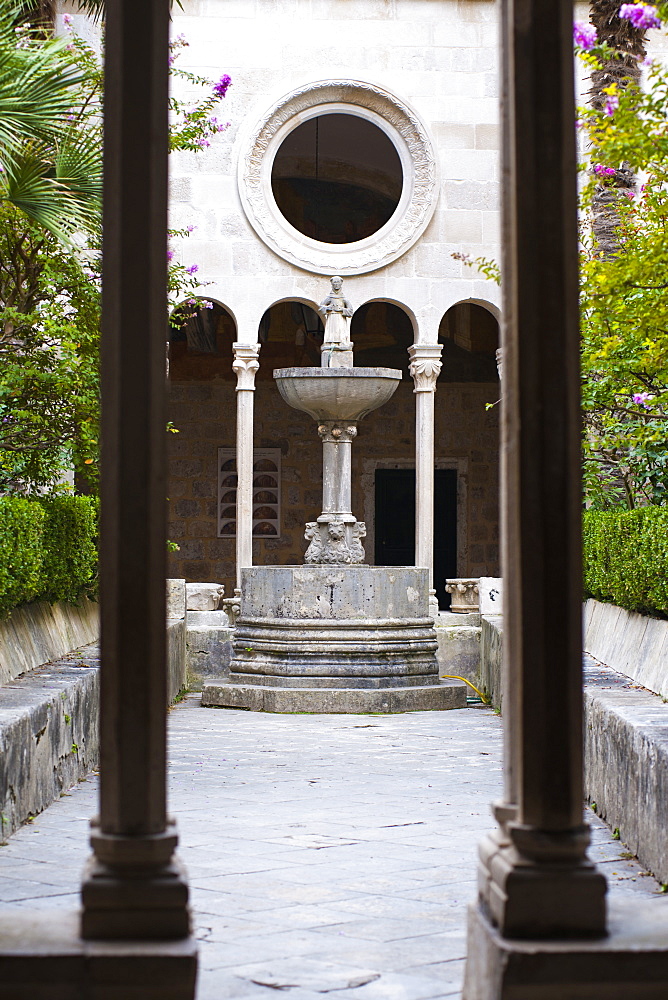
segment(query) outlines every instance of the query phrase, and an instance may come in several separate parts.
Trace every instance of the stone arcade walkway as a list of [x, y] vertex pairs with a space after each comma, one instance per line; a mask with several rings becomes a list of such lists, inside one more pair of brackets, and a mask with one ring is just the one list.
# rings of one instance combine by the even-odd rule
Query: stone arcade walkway
[[[179, 824], [182, 857], [189, 870], [201, 960], [198, 1000], [264, 999], [281, 993], [293, 1000], [316, 1000], [328, 995], [353, 1000], [437, 1000], [460, 995], [465, 949], [466, 905], [475, 898], [476, 844], [492, 823], [488, 804], [501, 793], [501, 721], [487, 708], [393, 716], [270, 716], [239, 711], [202, 709], [194, 696], [171, 712], [170, 802]], [[96, 809], [96, 779], [92, 778], [80, 784], [14, 836], [0, 852], [0, 905], [4, 913], [16, 909], [77, 907], [78, 886], [87, 850], [87, 822]], [[615, 893], [632, 893], [664, 900], [656, 883], [632, 860], [622, 860], [624, 848], [594, 816], [594, 859], [602, 863]]]

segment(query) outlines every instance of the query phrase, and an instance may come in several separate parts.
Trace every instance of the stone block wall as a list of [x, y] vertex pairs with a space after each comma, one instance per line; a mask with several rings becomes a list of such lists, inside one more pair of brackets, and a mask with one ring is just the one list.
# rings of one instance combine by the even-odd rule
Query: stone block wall
[[[170, 576], [224, 583], [228, 596], [234, 587], [235, 538], [217, 538], [217, 448], [235, 446], [235, 390], [234, 381], [217, 379], [206, 383], [186, 382], [172, 384], [169, 418], [180, 432], [170, 436], [169, 536], [181, 549], [170, 556]], [[459, 481], [459, 505], [458, 576], [498, 575], [498, 408], [486, 412], [485, 403], [497, 400], [498, 384], [451, 384], [443, 382], [436, 393], [436, 465], [457, 468]], [[280, 448], [282, 455], [282, 520], [280, 537], [254, 539], [255, 564], [301, 564], [307, 544], [303, 541], [304, 523], [317, 517], [321, 509], [321, 446], [313, 419], [283, 403], [273, 382], [259, 379], [255, 395], [255, 448]], [[415, 441], [415, 400], [412, 381], [403, 381], [389, 404], [363, 419], [353, 449], [353, 513], [367, 524], [367, 560], [373, 565], [374, 477], [375, 468], [414, 467]]]

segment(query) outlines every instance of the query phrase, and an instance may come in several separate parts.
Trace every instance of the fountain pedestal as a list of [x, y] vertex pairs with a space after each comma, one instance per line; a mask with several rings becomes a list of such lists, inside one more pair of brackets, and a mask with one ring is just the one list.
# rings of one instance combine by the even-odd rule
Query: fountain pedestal
[[352, 352], [347, 323], [353, 308], [341, 292], [341, 278], [332, 278], [332, 293], [321, 306], [327, 317], [321, 368], [278, 369], [273, 373], [281, 395], [288, 404], [313, 416], [323, 445], [323, 503], [321, 516], [306, 525], [307, 549], [304, 566], [270, 566], [241, 568], [241, 612], [236, 624], [229, 681], [204, 685], [201, 704], [278, 712], [344, 713], [437, 710], [466, 707], [466, 688], [463, 682], [439, 680], [436, 654], [438, 643], [429, 607], [429, 569], [412, 567], [372, 567], [364, 565], [365, 523], [357, 521], [351, 510], [352, 445], [360, 419], [389, 400], [403, 376], [395, 369], [352, 367]]

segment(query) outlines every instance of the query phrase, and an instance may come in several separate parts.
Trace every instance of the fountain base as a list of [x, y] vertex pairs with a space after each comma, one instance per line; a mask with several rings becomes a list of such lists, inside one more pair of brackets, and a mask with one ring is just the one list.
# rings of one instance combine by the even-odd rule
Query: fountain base
[[202, 705], [280, 712], [347, 713], [424, 711], [466, 707], [466, 689], [464, 683], [439, 680], [436, 656], [437, 638], [428, 605], [428, 571], [411, 567], [327, 566], [256, 566], [242, 572], [242, 612], [237, 622], [229, 681], [205, 684], [202, 694]]

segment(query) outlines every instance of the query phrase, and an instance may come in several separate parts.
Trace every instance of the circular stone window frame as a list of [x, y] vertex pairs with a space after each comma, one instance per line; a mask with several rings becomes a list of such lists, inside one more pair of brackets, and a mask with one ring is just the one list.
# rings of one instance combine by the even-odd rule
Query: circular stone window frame
[[[326, 80], [313, 83], [293, 91], [273, 104], [244, 140], [239, 155], [237, 178], [240, 200], [249, 223], [263, 242], [281, 258], [309, 272], [347, 276], [366, 273], [386, 266], [407, 252], [418, 240], [431, 220], [436, 206], [439, 190], [437, 162], [432, 141], [425, 125], [413, 109], [386, 89], [364, 82], [351, 80]], [[283, 216], [273, 195], [272, 174], [275, 157], [285, 138], [305, 121], [331, 113], [356, 115], [379, 127], [391, 140], [400, 158], [403, 174], [402, 194], [394, 213], [381, 229], [362, 240], [345, 244], [322, 243], [301, 233]]]

